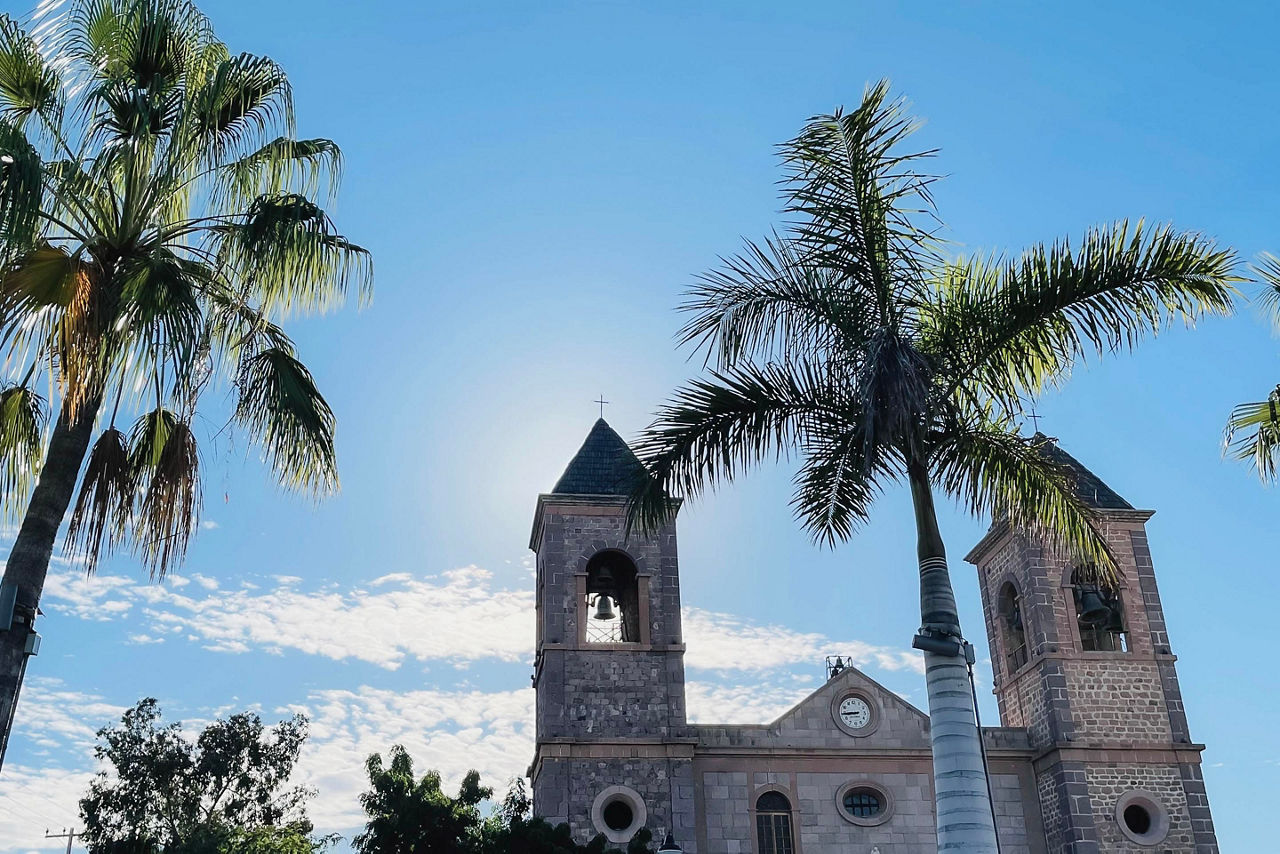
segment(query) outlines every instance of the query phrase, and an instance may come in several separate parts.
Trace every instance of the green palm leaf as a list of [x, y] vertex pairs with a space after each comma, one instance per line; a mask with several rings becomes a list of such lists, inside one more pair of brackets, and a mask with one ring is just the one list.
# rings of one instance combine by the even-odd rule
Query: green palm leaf
[[52, 118], [60, 111], [60, 78], [55, 68], [43, 58], [34, 40], [8, 14], [0, 14], [0, 113], [7, 119], [20, 125], [33, 115], [42, 115]]
[[335, 417], [316, 387], [309, 371], [290, 352], [272, 346], [243, 361], [237, 382], [239, 397], [235, 417], [255, 441], [263, 446], [269, 463], [283, 485], [319, 496], [335, 491], [338, 486], [334, 443]]
[[108, 553], [124, 538], [131, 527], [132, 510], [137, 487], [135, 467], [131, 463], [127, 436], [113, 427], [104, 431], [92, 447], [77, 499], [69, 521], [66, 543], [67, 552], [84, 555], [86, 573], [94, 573], [103, 553]]
[[350, 285], [355, 284], [363, 301], [369, 296], [372, 278], [371, 257], [367, 250], [350, 242], [336, 231], [325, 211], [304, 197], [293, 193], [260, 197], [252, 204], [243, 223], [219, 227], [222, 254], [243, 280], [251, 282], [266, 308], [288, 314], [315, 309], [324, 311], [341, 303]]
[[42, 444], [41, 440], [48, 416], [46, 401], [32, 390], [22, 385], [9, 385], [0, 392], [0, 516], [7, 520], [19, 519], [24, 510], [40, 468]]
[[161, 578], [184, 557], [191, 533], [197, 525], [201, 499], [198, 450], [195, 437], [189, 424], [171, 411], [161, 408], [144, 415], [133, 428], [129, 458], [131, 481], [138, 486], [138, 499], [133, 518], [133, 545], [154, 577]]

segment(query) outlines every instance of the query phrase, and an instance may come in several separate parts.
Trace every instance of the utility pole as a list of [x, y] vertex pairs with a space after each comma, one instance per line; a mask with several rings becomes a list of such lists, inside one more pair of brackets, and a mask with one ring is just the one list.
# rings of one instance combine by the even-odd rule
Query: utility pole
[[81, 836], [84, 834], [76, 832], [74, 828], [64, 828], [62, 833], [58, 834], [51, 834], [46, 828], [46, 838], [53, 839], [67, 837], [67, 854], [71, 854], [73, 841], [77, 836]]

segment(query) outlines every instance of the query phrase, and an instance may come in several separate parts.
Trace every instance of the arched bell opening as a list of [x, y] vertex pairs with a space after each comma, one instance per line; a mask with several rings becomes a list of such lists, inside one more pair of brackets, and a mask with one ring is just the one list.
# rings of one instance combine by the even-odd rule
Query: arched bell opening
[[1008, 673], [1012, 674], [1028, 662], [1028, 653], [1026, 641], [1026, 631], [1020, 598], [1016, 586], [1011, 582], [1006, 582], [1001, 589], [999, 597], [999, 612], [1001, 631]]
[[622, 552], [607, 550], [594, 555], [587, 565], [586, 597], [587, 611], [584, 639], [589, 643], [634, 643], [640, 641], [640, 627], [638, 573], [635, 563]]
[[1073, 569], [1071, 581], [1076, 618], [1082, 651], [1129, 652], [1129, 643], [1123, 599], [1119, 589], [1103, 581], [1093, 566], [1085, 565]]

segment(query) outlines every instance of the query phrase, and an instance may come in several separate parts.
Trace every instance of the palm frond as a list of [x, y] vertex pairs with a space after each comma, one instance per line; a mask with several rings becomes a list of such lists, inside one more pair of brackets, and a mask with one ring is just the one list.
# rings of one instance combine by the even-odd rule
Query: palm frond
[[1156, 334], [1176, 320], [1190, 325], [1207, 314], [1230, 315], [1236, 290], [1235, 255], [1200, 234], [1173, 231], [1168, 225], [1149, 230], [1140, 222], [1131, 229], [1127, 222], [1089, 231], [1077, 250], [1067, 241], [1031, 248], [1019, 260], [1001, 264], [971, 258], [951, 266], [939, 283], [939, 294], [923, 308], [923, 340], [928, 350], [950, 361], [958, 384], [972, 383], [993, 395], [1012, 411], [1021, 396], [1039, 392], [1045, 385], [1062, 380], [1074, 361], [1091, 351], [1099, 354], [1132, 347], [1148, 334]]
[[212, 38], [212, 25], [190, 0], [82, 0], [71, 10], [68, 46], [71, 53], [95, 71], [100, 79], [127, 80], [135, 89], [157, 91], [180, 85], [193, 61], [199, 56], [204, 44]]
[[7, 267], [12, 260], [31, 249], [37, 235], [43, 195], [44, 170], [40, 156], [19, 128], [7, 120], [0, 118], [0, 267]]
[[1117, 579], [1119, 568], [1102, 532], [1097, 512], [1078, 494], [1074, 472], [1054, 460], [1050, 450], [1051, 440], [1039, 435], [1029, 438], [1019, 435], [1007, 421], [981, 419], [951, 426], [931, 453], [929, 464], [938, 485], [972, 514], [990, 514], [1082, 563], [1093, 563], [1109, 582]]
[[700, 276], [680, 309], [693, 315], [678, 334], [682, 343], [706, 350], [708, 360], [725, 369], [748, 357], [767, 362], [799, 349], [819, 352], [833, 348], [849, 351], [876, 325], [876, 304], [863, 290], [847, 287], [843, 274], [802, 258], [804, 253], [793, 242], [776, 234], [761, 243], [747, 241], [743, 253], [723, 259], [720, 268]]
[[203, 315], [197, 296], [199, 283], [207, 273], [202, 266], [183, 259], [166, 249], [159, 249], [143, 257], [131, 259], [120, 272], [119, 324], [127, 324], [132, 337], [161, 343], [159, 350], [172, 364], [178, 377], [185, 375], [200, 345], [203, 328]]
[[217, 157], [228, 151], [249, 151], [262, 146], [275, 135], [293, 136], [292, 96], [288, 80], [283, 70], [269, 58], [241, 54], [222, 61], [209, 80], [194, 90], [189, 109], [197, 136], [205, 142], [213, 156]]
[[1259, 303], [1276, 330], [1280, 331], [1280, 258], [1268, 253], [1263, 253], [1253, 268], [1264, 286], [1259, 297]]
[[323, 178], [327, 178], [327, 191], [330, 198], [335, 197], [343, 166], [341, 151], [334, 142], [324, 139], [296, 140], [280, 137], [244, 157], [230, 163], [221, 169], [215, 192], [229, 203], [249, 204], [258, 196], [294, 193], [309, 197], [317, 193]]
[[13, 18], [6, 14], [0, 14], [0, 114], [20, 127], [31, 115], [39, 115], [54, 120], [60, 109], [60, 79], [56, 69], [43, 58], [36, 43]]
[[818, 262], [841, 273], [874, 298], [883, 324], [896, 323], [905, 297], [917, 295], [922, 272], [937, 260], [936, 222], [929, 186], [936, 177], [916, 172], [916, 162], [933, 155], [934, 150], [900, 153], [898, 148], [918, 127], [902, 99], [890, 101], [887, 80], [868, 87], [858, 108], [846, 113], [841, 110], [812, 118], [796, 138], [780, 146], [785, 172], [782, 184], [786, 212], [799, 215], [791, 230]]
[[160, 408], [142, 416], [133, 429], [129, 461], [132, 480], [143, 490], [134, 516], [133, 533], [134, 546], [148, 567], [152, 576], [162, 578], [185, 554], [191, 533], [197, 525], [201, 499], [198, 450], [195, 437], [189, 424], [167, 410]]
[[1263, 480], [1270, 482], [1275, 481], [1280, 467], [1280, 386], [1277, 386], [1264, 401], [1240, 404], [1232, 412], [1228, 422], [1224, 444], [1224, 451], [1236, 459], [1249, 462]]
[[820, 417], [835, 421], [844, 415], [836, 409], [839, 392], [819, 369], [800, 362], [762, 366], [742, 366], [693, 381], [658, 411], [657, 417], [633, 446], [648, 476], [639, 482], [631, 498], [630, 517], [646, 530], [653, 530], [668, 521], [671, 495], [695, 496], [723, 481], [732, 481], [744, 468], [771, 457], [779, 458], [799, 449], [807, 421]]
[[356, 286], [362, 302], [367, 301], [372, 285], [372, 260], [367, 250], [352, 243], [336, 232], [333, 222], [319, 206], [296, 193], [261, 197], [254, 201], [242, 223], [217, 227], [223, 255], [242, 280], [252, 283], [266, 310], [289, 314], [310, 310], [323, 311], [342, 302], [351, 284]]
[[0, 518], [11, 521], [19, 519], [25, 511], [40, 470], [42, 445], [40, 440], [48, 418], [46, 400], [25, 385], [9, 385], [0, 392]]
[[102, 433], [92, 447], [74, 509], [70, 517], [66, 539], [66, 552], [81, 555], [84, 559], [87, 574], [95, 571], [104, 552], [108, 553], [126, 537], [131, 527], [132, 510], [137, 487], [134, 468], [131, 464], [127, 437], [118, 429], [111, 427]]
[[887, 485], [900, 478], [903, 467], [901, 459], [892, 449], [875, 444], [859, 424], [830, 427], [824, 422], [810, 423], [803, 442], [804, 461], [795, 478], [795, 491], [791, 504], [799, 521], [815, 540], [831, 547], [850, 538], [858, 528], [869, 520], [871, 505]]
[[243, 362], [237, 380], [239, 395], [235, 418], [264, 449], [269, 463], [282, 485], [318, 496], [335, 491], [338, 486], [334, 440], [336, 417], [317, 389], [309, 370], [290, 353], [275, 346], [254, 354]]

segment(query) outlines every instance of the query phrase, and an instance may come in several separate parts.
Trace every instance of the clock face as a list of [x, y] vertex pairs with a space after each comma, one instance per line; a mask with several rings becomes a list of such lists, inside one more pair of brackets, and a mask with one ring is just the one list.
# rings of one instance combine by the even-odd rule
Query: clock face
[[859, 697], [852, 696], [846, 698], [840, 703], [838, 711], [841, 721], [851, 729], [860, 729], [867, 726], [871, 720], [871, 710], [867, 703]]

